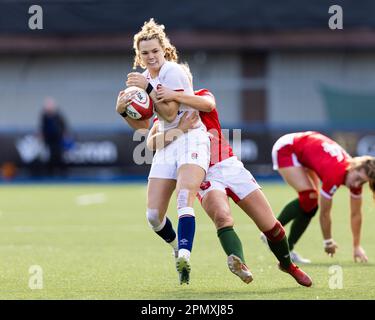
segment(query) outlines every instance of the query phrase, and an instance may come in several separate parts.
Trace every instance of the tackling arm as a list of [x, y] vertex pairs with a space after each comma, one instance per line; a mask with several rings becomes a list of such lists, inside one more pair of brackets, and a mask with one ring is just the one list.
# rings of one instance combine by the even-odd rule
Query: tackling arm
[[157, 89], [157, 94], [156, 94], [158, 101], [175, 101], [180, 104], [184, 104], [189, 106], [199, 111], [206, 112], [210, 112], [216, 108], [215, 100], [212, 96], [206, 95], [207, 96], [188, 95], [183, 92], [179, 91], [175, 91], [170, 89], [166, 87], [161, 87]]
[[158, 101], [155, 89], [149, 94], [155, 105], [155, 109], [160, 116], [165, 120], [169, 122], [171, 122], [176, 118], [178, 110], [180, 105], [178, 102], [174, 101], [164, 102], [166, 101]]

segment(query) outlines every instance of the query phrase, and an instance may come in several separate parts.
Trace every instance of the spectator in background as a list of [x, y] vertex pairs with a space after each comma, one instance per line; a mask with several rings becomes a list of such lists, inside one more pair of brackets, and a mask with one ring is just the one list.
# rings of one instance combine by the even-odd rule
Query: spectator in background
[[60, 174], [65, 175], [66, 171], [66, 167], [63, 158], [63, 145], [64, 137], [66, 130], [66, 125], [65, 121], [63, 117], [58, 110], [57, 102], [51, 97], [47, 97], [44, 101], [43, 109], [41, 119], [41, 128], [40, 128], [43, 140], [49, 152], [49, 158], [47, 166], [47, 171], [48, 175], [53, 175]]

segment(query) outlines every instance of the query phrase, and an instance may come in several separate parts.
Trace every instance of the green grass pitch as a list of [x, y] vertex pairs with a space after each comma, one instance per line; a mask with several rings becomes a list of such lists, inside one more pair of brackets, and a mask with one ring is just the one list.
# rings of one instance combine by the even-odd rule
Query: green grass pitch
[[[367, 186], [364, 193], [362, 244], [369, 257], [369, 264], [355, 264], [352, 260], [352, 254], [348, 192], [344, 187], [340, 189], [334, 199], [333, 216], [333, 234], [340, 247], [334, 259], [329, 257], [323, 252], [320, 227], [316, 216], [295, 250], [312, 259], [314, 264], [302, 267], [313, 277], [313, 288], [302, 288], [288, 275], [279, 271], [276, 266], [276, 259], [259, 239], [259, 232], [252, 221], [232, 203], [236, 229], [242, 241], [247, 262], [254, 275], [254, 281], [247, 286], [227, 269], [225, 255], [219, 243], [214, 226], [196, 202], [197, 229], [191, 261], [192, 269], [190, 285], [179, 285], [170, 247], [161, 241], [148, 227], [145, 216], [146, 185], [125, 185], [1, 185], [0, 190], [0, 299], [200, 299], [225, 300], [285, 299], [375, 299], [375, 231], [375, 206]], [[272, 184], [264, 183], [263, 189], [276, 213], [296, 194], [283, 184]], [[342, 289], [329, 287], [339, 274], [331, 275], [329, 269], [333, 264], [342, 268]], [[34, 275], [29, 267], [39, 265], [42, 271], [42, 289], [32, 289]], [[169, 216], [176, 227], [175, 199], [170, 204]]]

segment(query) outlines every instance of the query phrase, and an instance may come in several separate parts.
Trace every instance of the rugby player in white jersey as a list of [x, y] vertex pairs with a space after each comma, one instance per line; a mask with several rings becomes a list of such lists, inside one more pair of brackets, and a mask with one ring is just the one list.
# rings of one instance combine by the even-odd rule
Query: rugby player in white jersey
[[[195, 216], [193, 205], [196, 195], [208, 169], [210, 158], [210, 141], [205, 127], [199, 119], [195, 128], [184, 135], [179, 137], [165, 148], [159, 150], [155, 153], [148, 179], [147, 202], [147, 219], [153, 230], [174, 248], [176, 255], [176, 268], [179, 273], [180, 283], [189, 283], [191, 266], [189, 261], [195, 232]], [[178, 59], [176, 49], [171, 44], [164, 31], [164, 26], [158, 24], [151, 18], [134, 37], [134, 43], [135, 55], [134, 68], [139, 66], [146, 69], [143, 74], [135, 72], [129, 73], [126, 84], [128, 87], [135, 86], [145, 89], [154, 102], [155, 108], [159, 121], [158, 127], [161, 132], [176, 128], [184, 112], [197, 112], [192, 108], [174, 101], [166, 102], [157, 102], [156, 90], [159, 85], [166, 86], [174, 90], [181, 91], [187, 94], [194, 95], [194, 91], [187, 75], [182, 66], [177, 63]], [[131, 96], [120, 92], [117, 103], [116, 109], [134, 129], [150, 127], [148, 120], [139, 121], [127, 118], [125, 111]], [[176, 189], [178, 221], [177, 239], [170, 220], [166, 216], [169, 202], [174, 190]]]

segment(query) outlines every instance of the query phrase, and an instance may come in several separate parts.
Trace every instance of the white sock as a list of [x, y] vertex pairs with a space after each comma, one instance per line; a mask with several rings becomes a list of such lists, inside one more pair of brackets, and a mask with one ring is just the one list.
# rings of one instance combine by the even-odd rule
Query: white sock
[[190, 251], [186, 249], [180, 249], [178, 252], [178, 257], [184, 257], [189, 260], [190, 258]]

